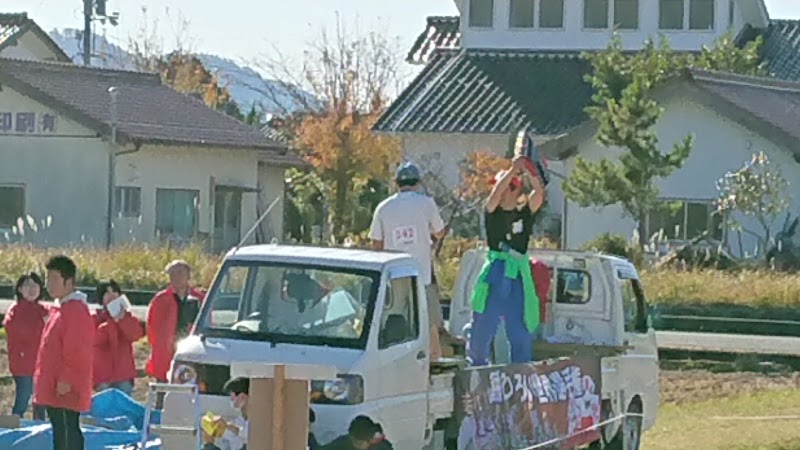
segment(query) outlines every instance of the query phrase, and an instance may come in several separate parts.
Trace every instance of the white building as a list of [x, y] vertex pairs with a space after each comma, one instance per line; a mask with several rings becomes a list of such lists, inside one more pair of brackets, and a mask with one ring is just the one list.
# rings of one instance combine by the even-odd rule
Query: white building
[[[613, 150], [602, 148], [596, 142], [584, 108], [590, 104], [592, 89], [583, 79], [592, 70], [580, 53], [605, 48], [617, 27], [626, 49], [637, 50], [648, 37], [666, 36], [676, 50], [697, 51], [730, 31], [740, 44], [763, 35], [762, 57], [771, 76], [788, 80], [800, 80], [800, 52], [797, 42], [799, 22], [770, 20], [762, 0], [457, 0], [460, 17], [432, 17], [406, 58], [412, 64], [427, 64], [376, 125], [375, 130], [400, 137], [406, 154], [413, 159], [437, 161], [451, 187], [459, 181], [458, 164], [473, 150], [486, 150], [499, 154], [506, 153], [516, 132], [524, 126], [533, 128], [543, 151], [551, 158], [550, 169], [567, 177], [575, 154], [613, 157]], [[662, 183], [663, 198], [685, 200], [681, 238], [694, 238], [703, 228], [688, 218], [708, 213], [717, 179], [728, 170], [740, 167], [753, 151], [766, 150], [778, 162], [792, 154], [786, 142], [770, 148], [776, 137], [748, 124], [740, 115], [721, 110], [726, 101], [707, 102], [705, 97], [694, 99], [671, 90], [663, 102], [667, 109], [657, 128], [662, 146], [668, 151], [677, 138], [692, 132], [697, 135], [694, 151], [685, 168]], [[611, 231], [630, 236], [636, 226], [612, 207], [595, 212], [564, 201], [558, 176], [549, 190], [550, 211], [560, 215], [562, 244], [572, 249], [601, 233]], [[747, 80], [741, 82], [771, 92], [767, 80]], [[670, 228], [671, 220], [653, 218], [650, 230], [660, 223]], [[745, 250], [754, 248], [749, 238], [745, 237]], [[725, 151], [735, 144], [742, 151]], [[795, 111], [771, 112], [790, 115]], [[728, 80], [726, 87], [740, 83]], [[781, 87], [793, 92], [794, 85]]]
[[[21, 28], [0, 34], [0, 228], [0, 239], [21, 240], [43, 245], [91, 244], [106, 245], [107, 231], [110, 153], [116, 153], [112, 244], [199, 240], [206, 243], [216, 252], [235, 246], [275, 197], [281, 199], [258, 234], [261, 239], [282, 238], [282, 204], [285, 166], [300, 163], [284, 145], [267, 139], [260, 131], [205, 106], [201, 101], [179, 93], [162, 84], [156, 74], [99, 69], [43, 60], [63, 61], [62, 54], [54, 50], [49, 57], [36, 51], [48, 47], [48, 37]], [[116, 90], [116, 120], [113, 113], [110, 87]], [[23, 218], [25, 235], [19, 233], [18, 218]], [[112, 126], [116, 131], [116, 143], [112, 143]], [[5, 57], [10, 48], [15, 59]], [[7, 45], [9, 38], [17, 44]]]

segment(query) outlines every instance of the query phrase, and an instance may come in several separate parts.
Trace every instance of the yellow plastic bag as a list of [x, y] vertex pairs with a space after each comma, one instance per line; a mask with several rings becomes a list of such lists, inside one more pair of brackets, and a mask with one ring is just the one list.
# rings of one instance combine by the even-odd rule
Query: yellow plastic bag
[[216, 415], [209, 411], [201, 419], [201, 427], [204, 432], [208, 435], [213, 437], [217, 437], [221, 434], [219, 429], [218, 422], [221, 417]]

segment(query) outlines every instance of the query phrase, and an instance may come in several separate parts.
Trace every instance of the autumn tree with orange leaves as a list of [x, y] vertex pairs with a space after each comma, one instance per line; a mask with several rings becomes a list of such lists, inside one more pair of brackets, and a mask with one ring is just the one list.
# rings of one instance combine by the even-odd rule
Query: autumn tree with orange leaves
[[148, 20], [147, 8], [142, 7], [143, 21], [135, 37], [129, 40], [128, 51], [132, 56], [130, 63], [136, 70], [156, 73], [160, 75], [162, 82], [177, 91], [200, 99], [209, 107], [243, 120], [244, 118], [237, 104], [233, 101], [227, 88], [221, 86], [217, 77], [209, 71], [191, 49], [186, 38], [189, 25], [188, 21], [179, 16], [177, 25], [173, 26], [175, 42], [175, 50], [165, 55], [159, 40], [158, 22]]
[[[292, 63], [275, 51], [257, 63], [262, 70], [280, 82], [273, 85], [280, 88], [283, 95], [288, 92], [293, 102], [302, 105], [301, 119], [288, 122], [296, 124], [288, 134], [292, 136], [294, 145], [313, 167], [316, 175], [321, 179], [322, 193], [330, 212], [327, 219], [331, 237], [338, 243], [351, 233], [359, 233], [369, 225], [373, 208], [386, 194], [392, 168], [401, 160], [401, 149], [396, 139], [372, 133], [371, 129], [389, 103], [392, 96], [401, 83], [399, 77], [401, 60], [393, 42], [380, 33], [350, 34], [338, 19], [334, 35], [323, 30], [318, 39], [307, 47], [300, 70], [292, 71]], [[277, 94], [273, 99], [279, 103]]]
[[510, 165], [509, 160], [503, 156], [487, 151], [473, 151], [467, 157], [461, 167], [461, 182], [458, 189], [462, 198], [469, 200], [474, 200], [485, 199], [491, 191], [492, 187], [489, 181], [501, 170], [508, 169]]

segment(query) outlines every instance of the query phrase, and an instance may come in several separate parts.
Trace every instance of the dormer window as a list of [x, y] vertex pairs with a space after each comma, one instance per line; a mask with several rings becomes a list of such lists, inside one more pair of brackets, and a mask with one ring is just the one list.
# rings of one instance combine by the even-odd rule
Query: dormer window
[[534, 16], [535, 0], [510, 0], [509, 17], [509, 24], [510, 28], [534, 28]]
[[634, 30], [638, 28], [639, 20], [639, 0], [584, 0], [584, 29], [598, 29], [605, 30], [613, 27], [622, 30]]
[[663, 30], [713, 30], [715, 27], [715, 7], [714, 0], [659, 0], [659, 28]]
[[469, 0], [469, 26], [475, 28], [493, 28], [494, 0]]
[[609, 17], [609, 0], [584, 0], [584, 28], [589, 29], [605, 29], [609, 28], [608, 15]]
[[514, 29], [529, 29], [533, 28], [546, 29], [562, 29], [564, 25], [564, 0], [509, 0], [509, 28]]

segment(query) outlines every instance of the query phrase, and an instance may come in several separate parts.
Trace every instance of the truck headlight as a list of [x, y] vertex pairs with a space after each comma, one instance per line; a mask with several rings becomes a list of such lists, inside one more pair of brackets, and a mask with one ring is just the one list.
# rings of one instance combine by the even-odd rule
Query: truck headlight
[[357, 404], [363, 402], [363, 378], [358, 375], [341, 375], [337, 378], [332, 380], [317, 380], [311, 382], [311, 399], [312, 403], [323, 404]]
[[192, 366], [184, 363], [176, 362], [176, 363], [172, 371], [172, 383], [177, 384], [196, 384], [198, 380], [198, 375], [196, 369]]

